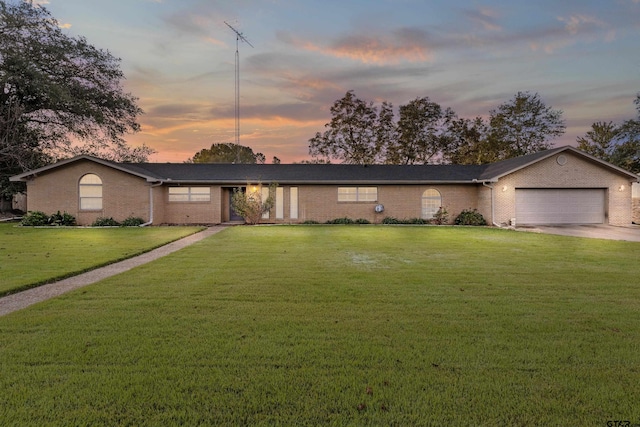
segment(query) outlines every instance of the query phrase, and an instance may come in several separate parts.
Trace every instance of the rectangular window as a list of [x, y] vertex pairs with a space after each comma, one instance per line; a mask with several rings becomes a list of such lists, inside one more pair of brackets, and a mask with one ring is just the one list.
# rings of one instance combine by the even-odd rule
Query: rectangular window
[[281, 187], [277, 187], [276, 190], [276, 219], [283, 219], [284, 217], [284, 189]]
[[[267, 201], [268, 197], [269, 197], [270, 189], [269, 187], [262, 187], [262, 189], [261, 198], [263, 203]], [[263, 219], [269, 219], [270, 215], [270, 211], [266, 211], [262, 216]]]
[[298, 187], [291, 187], [290, 190], [290, 219], [298, 219]]
[[102, 210], [102, 186], [96, 186], [82, 185], [80, 188], [80, 209], [85, 210]]
[[210, 202], [210, 187], [169, 187], [169, 202]]
[[377, 202], [377, 187], [338, 187], [338, 202]]

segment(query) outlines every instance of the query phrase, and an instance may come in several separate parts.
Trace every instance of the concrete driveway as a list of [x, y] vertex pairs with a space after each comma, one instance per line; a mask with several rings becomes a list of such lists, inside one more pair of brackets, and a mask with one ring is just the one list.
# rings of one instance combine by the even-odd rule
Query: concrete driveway
[[517, 227], [517, 230], [522, 231], [534, 232], [561, 235], [567, 236], [592, 238], [640, 242], [640, 225], [618, 226], [614, 226], [598, 224], [592, 225], [569, 225], [545, 226]]

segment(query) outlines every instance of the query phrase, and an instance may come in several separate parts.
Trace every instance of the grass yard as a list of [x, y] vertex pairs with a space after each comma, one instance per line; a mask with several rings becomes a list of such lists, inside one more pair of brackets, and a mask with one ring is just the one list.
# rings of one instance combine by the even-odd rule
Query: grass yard
[[167, 257], [99, 283], [0, 318], [0, 419], [9, 425], [465, 425], [604, 425], [613, 420], [640, 422], [640, 244], [533, 234], [491, 229], [437, 227], [328, 226], [233, 227]]
[[157, 227], [141, 228], [137, 227], [115, 228], [61, 228], [53, 227], [43, 228], [19, 227], [10, 223], [1, 223], [0, 228], [0, 296], [80, 273], [96, 267], [116, 262], [153, 249], [169, 242], [191, 234], [201, 229], [197, 227]]

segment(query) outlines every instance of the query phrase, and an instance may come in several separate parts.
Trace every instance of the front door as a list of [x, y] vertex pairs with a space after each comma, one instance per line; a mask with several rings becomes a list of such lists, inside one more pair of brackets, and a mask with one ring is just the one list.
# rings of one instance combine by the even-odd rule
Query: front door
[[[244, 218], [240, 215], [233, 209], [232, 200], [234, 193], [233, 189], [229, 192], [229, 221], [234, 222], [235, 222], [239, 221], [244, 222]], [[240, 189], [244, 192], [244, 188]]]

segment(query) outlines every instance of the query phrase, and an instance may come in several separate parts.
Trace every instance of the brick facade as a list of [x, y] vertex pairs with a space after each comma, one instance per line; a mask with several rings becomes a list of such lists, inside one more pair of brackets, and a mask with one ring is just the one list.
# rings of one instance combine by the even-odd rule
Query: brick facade
[[[35, 179], [27, 181], [27, 210], [32, 211], [40, 211], [50, 214], [60, 211], [69, 213], [75, 216], [79, 225], [90, 225], [99, 217], [111, 217], [119, 221], [129, 217], [139, 217], [148, 222], [150, 216], [149, 205], [149, 191], [150, 185], [145, 180], [106, 166], [85, 160], [81, 160], [56, 169], [44, 172]], [[101, 210], [80, 211], [79, 206], [79, 196], [78, 191], [80, 179], [87, 173], [97, 174], [102, 181], [103, 206]]]
[[[606, 190], [607, 203], [606, 222], [612, 225], [627, 225], [631, 223], [631, 184], [629, 179], [604, 168], [596, 163], [568, 152], [564, 152], [543, 160], [499, 179], [498, 183], [494, 184], [495, 212], [495, 222], [499, 224], [508, 224], [511, 218], [516, 218], [515, 190], [519, 188], [598, 188]], [[556, 160], [560, 155], [566, 157], [566, 163], [562, 165]]]
[[[321, 222], [342, 217], [366, 219], [373, 223], [379, 223], [388, 216], [400, 219], [420, 218], [422, 214], [422, 194], [429, 189], [435, 189], [442, 195], [441, 205], [447, 209], [450, 223], [464, 209], [477, 209], [490, 224], [507, 225], [516, 215], [515, 193], [517, 189], [532, 188], [578, 188], [603, 189], [606, 195], [606, 222], [613, 225], [629, 225], [632, 221], [640, 222], [640, 198], [634, 198], [632, 212], [632, 189], [630, 177], [578, 153], [568, 150], [540, 160], [500, 177], [497, 182], [484, 182], [470, 179], [464, 184], [359, 184], [377, 187], [377, 200], [373, 202], [338, 202], [338, 188], [342, 186], [356, 186], [356, 184], [326, 185], [317, 184], [281, 185], [278, 190], [278, 206], [283, 214], [277, 218], [275, 206], [263, 222], [276, 223], [298, 223], [310, 220]], [[234, 185], [197, 185], [210, 187], [210, 200], [205, 202], [169, 202], [169, 186], [178, 185], [166, 180], [162, 184], [149, 182], [146, 178], [107, 164], [86, 159], [79, 159], [29, 175], [27, 182], [27, 210], [39, 210], [48, 214], [65, 211], [75, 216], [80, 225], [89, 225], [99, 217], [111, 217], [119, 221], [132, 216], [158, 224], [215, 224], [231, 220], [229, 199]], [[103, 199], [102, 210], [79, 210], [79, 180], [87, 173], [97, 174], [102, 181]], [[293, 187], [297, 188], [297, 218], [291, 216], [291, 196]], [[383, 213], [376, 213], [374, 209], [379, 203], [385, 207]], [[558, 162], [558, 156], [564, 156], [566, 162]]]

